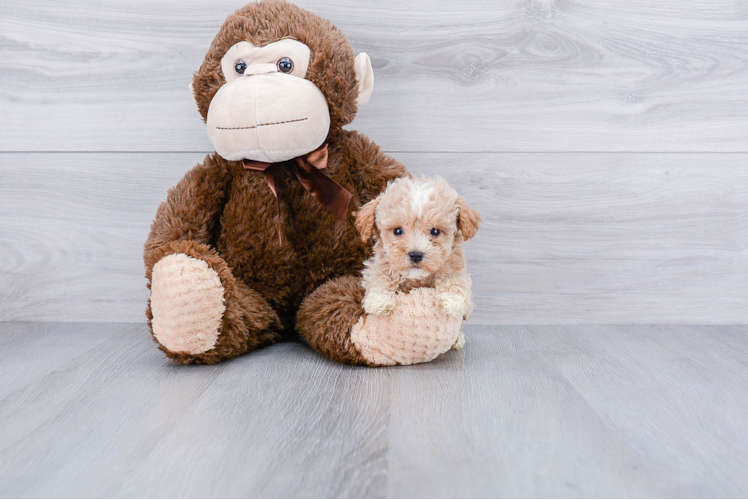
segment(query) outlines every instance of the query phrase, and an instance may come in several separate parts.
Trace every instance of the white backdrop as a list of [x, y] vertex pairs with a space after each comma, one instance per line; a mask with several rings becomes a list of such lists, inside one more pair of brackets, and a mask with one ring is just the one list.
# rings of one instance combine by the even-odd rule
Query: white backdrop
[[[478, 306], [473, 323], [748, 323], [748, 4], [740, 1], [597, 1], [589, 0], [350, 2], [323, 0], [297, 3], [330, 19], [346, 32], [356, 51], [369, 52], [375, 69], [375, 93], [351, 127], [362, 131], [415, 172], [444, 175], [482, 214], [486, 224], [466, 248]], [[221, 22], [244, 1], [1, 1], [0, 11], [0, 320], [143, 322], [146, 293], [141, 255], [152, 217], [170, 186], [212, 149], [187, 87]]]

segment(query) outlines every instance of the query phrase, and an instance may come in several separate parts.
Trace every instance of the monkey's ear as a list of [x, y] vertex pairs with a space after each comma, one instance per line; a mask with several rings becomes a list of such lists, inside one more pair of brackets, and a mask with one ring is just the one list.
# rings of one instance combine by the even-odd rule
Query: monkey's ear
[[461, 231], [466, 241], [474, 237], [479, 228], [479, 225], [482, 220], [479, 214], [474, 210], [466, 205], [464, 198], [460, 196], [457, 199], [456, 204], [458, 208], [458, 227]]
[[368, 241], [373, 232], [375, 224], [375, 211], [380, 201], [378, 197], [363, 206], [356, 214], [356, 220], [355, 224], [357, 229], [361, 235], [363, 241]]
[[354, 68], [357, 80], [359, 93], [358, 92], [357, 105], [360, 106], [365, 105], [369, 100], [373, 90], [374, 80], [373, 70], [369, 56], [364, 51], [355, 57]]

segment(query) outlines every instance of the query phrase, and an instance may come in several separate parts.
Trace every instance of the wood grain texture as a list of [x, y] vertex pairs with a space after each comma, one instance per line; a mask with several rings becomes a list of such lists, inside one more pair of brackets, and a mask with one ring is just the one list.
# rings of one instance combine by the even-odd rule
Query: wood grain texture
[[486, 222], [476, 238], [467, 244], [478, 307], [475, 320], [483, 324], [626, 323], [748, 323], [748, 173], [745, 155], [717, 154], [568, 154], [444, 155], [399, 155], [413, 171], [442, 175], [479, 210]]
[[[411, 2], [392, 0], [365, 3], [337, 0], [298, 0], [299, 4], [332, 20], [347, 34], [355, 49], [371, 54], [377, 82], [371, 103], [362, 110], [354, 125], [390, 151], [748, 151], [748, 29], [748, 7], [740, 0], [659, 1], [529, 0], [494, 2], [483, 0]], [[0, 18], [0, 151], [208, 151], [212, 149], [186, 87], [224, 18], [245, 0], [151, 2], [139, 0], [112, 3], [78, 0], [69, 2], [5, 0]]]
[[[280, 344], [217, 366], [175, 366], [156, 349], [144, 325], [0, 323], [0, 341], [24, 335], [51, 341], [36, 348], [38, 370], [23, 381], [14, 379], [0, 398], [0, 497], [743, 497], [748, 489], [748, 425], [743, 414], [748, 401], [748, 326], [469, 326], [465, 351], [449, 353], [426, 365], [377, 369], [346, 366], [327, 361], [302, 344]], [[23, 345], [0, 348], [0, 365], [27, 367]], [[81, 354], [55, 360], [56, 340], [57, 336]], [[95, 344], [91, 339], [103, 332], [108, 338]]]
[[393, 377], [390, 429], [389, 495], [399, 497], [620, 497], [699, 497], [744, 495], [748, 485], [744, 474], [748, 461], [743, 443], [748, 435], [743, 409], [748, 401], [745, 391], [735, 389], [748, 382], [744, 361], [747, 346], [746, 327], [698, 327], [521, 326], [515, 327], [477, 327], [468, 333], [466, 350], [440, 366], [413, 366], [414, 375]]
[[0, 349], [5, 355], [1, 357], [0, 368], [0, 400], [40, 378], [54, 372], [54, 370], [74, 359], [84, 356], [114, 335], [123, 331], [122, 325], [97, 324], [83, 328], [73, 323], [0, 323]]
[[[404, 153], [395, 155], [415, 172], [443, 175], [481, 213], [485, 221], [477, 237], [466, 245], [468, 268], [473, 277], [477, 308], [470, 321], [483, 324], [624, 323], [748, 323], [748, 154], [434, 154]], [[143, 321], [146, 292], [141, 250], [158, 204], [187, 169], [204, 158], [202, 154], [5, 154], [0, 154], [0, 268], [0, 320], [49, 321]]]
[[25, 320], [37, 316], [50, 320], [60, 319], [88, 321], [144, 321], [144, 307], [147, 296], [142, 259], [143, 246], [159, 203], [165, 199], [167, 189], [175, 184], [191, 166], [202, 160], [203, 155], [61, 155], [57, 154], [11, 155], [0, 155], [0, 253], [3, 257], [0, 267], [0, 320], [15, 319]]

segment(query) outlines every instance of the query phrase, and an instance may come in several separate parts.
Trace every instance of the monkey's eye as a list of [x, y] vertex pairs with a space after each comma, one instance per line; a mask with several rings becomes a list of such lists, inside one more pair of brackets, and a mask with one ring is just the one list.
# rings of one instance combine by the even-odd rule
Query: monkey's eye
[[278, 70], [283, 73], [287, 74], [292, 72], [294, 67], [293, 61], [287, 57], [282, 57], [277, 63]]
[[243, 75], [247, 67], [247, 64], [242, 60], [237, 60], [234, 67], [237, 74], [242, 75]]
[[393, 234], [396, 236], [401, 236], [403, 233], [403, 229], [399, 227], [393, 230]]
[[441, 232], [440, 230], [436, 228], [432, 228], [430, 232], [430, 233], [433, 237], [437, 237], [439, 236]]

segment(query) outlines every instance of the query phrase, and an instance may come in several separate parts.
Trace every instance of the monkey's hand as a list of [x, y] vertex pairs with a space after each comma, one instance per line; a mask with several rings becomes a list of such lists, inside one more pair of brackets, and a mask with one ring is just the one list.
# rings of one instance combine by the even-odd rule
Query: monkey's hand
[[363, 307], [366, 313], [373, 315], [386, 315], [390, 313], [395, 306], [396, 300], [396, 293], [369, 291], [367, 291], [363, 301]]

